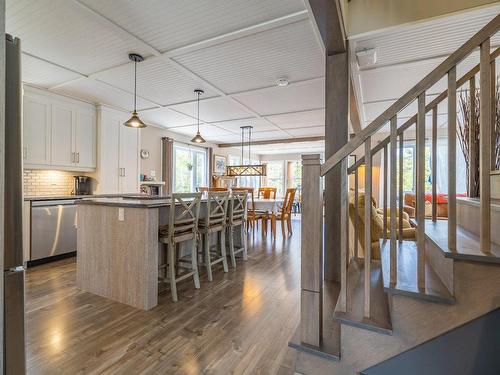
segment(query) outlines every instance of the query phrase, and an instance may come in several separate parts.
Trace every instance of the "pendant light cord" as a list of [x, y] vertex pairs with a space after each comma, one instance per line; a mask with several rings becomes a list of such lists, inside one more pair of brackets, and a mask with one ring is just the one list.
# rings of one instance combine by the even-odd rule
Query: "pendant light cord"
[[199, 113], [199, 106], [200, 96], [200, 92], [197, 92], [198, 97], [197, 98], [197, 130], [199, 134], [199, 127], [200, 123], [199, 118], [200, 118]]
[[135, 61], [134, 64], [134, 112], [136, 112], [137, 94], [137, 61]]

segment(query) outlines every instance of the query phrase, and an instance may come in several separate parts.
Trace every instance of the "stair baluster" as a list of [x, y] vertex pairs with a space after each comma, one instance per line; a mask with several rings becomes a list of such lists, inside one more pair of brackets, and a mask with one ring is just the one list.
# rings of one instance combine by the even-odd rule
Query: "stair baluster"
[[456, 72], [456, 65], [448, 71], [448, 247], [452, 250], [456, 250], [456, 229], [457, 221], [456, 198], [456, 113], [457, 109], [456, 102], [456, 91], [457, 87]]
[[372, 243], [371, 236], [371, 212], [372, 182], [372, 160], [371, 141], [371, 137], [368, 137], [365, 142], [365, 206], [364, 218], [365, 216], [364, 225], [365, 232], [364, 267], [364, 314], [365, 318], [371, 318], [371, 247]]
[[[397, 281], [397, 236], [396, 219], [397, 187], [397, 116], [394, 116], [390, 122], [390, 156], [391, 160], [390, 163], [391, 167], [390, 176], [390, 278], [391, 286], [395, 286]], [[401, 229], [400, 233], [400, 239], [403, 233]], [[399, 172], [402, 176], [402, 171]]]

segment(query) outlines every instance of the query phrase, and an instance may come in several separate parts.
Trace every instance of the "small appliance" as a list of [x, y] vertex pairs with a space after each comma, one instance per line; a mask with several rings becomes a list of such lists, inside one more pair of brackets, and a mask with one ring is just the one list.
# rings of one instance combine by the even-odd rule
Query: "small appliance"
[[91, 178], [87, 176], [74, 176], [74, 195], [90, 195], [92, 194], [91, 183]]

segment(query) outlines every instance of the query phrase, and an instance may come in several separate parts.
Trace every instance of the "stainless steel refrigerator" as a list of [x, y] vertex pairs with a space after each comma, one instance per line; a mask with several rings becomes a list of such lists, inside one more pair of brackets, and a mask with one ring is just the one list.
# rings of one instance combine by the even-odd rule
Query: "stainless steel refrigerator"
[[25, 361], [25, 310], [24, 306], [25, 276], [23, 261], [22, 217], [23, 207], [23, 197], [22, 176], [23, 172], [22, 157], [22, 106], [21, 59], [20, 40], [7, 34], [6, 38], [5, 83], [5, 160], [4, 179], [5, 183], [4, 192], [4, 343], [4, 362], [6, 374], [24, 374], [26, 370]]

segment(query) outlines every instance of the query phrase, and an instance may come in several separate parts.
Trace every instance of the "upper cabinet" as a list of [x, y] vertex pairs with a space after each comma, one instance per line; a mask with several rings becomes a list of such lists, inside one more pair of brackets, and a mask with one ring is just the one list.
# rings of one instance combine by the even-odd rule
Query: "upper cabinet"
[[60, 169], [76, 171], [96, 171], [96, 115], [95, 106], [82, 102], [76, 101], [31, 88], [25, 88], [24, 95], [23, 137], [24, 141], [23, 148], [24, 164], [26, 168], [43, 168]]

